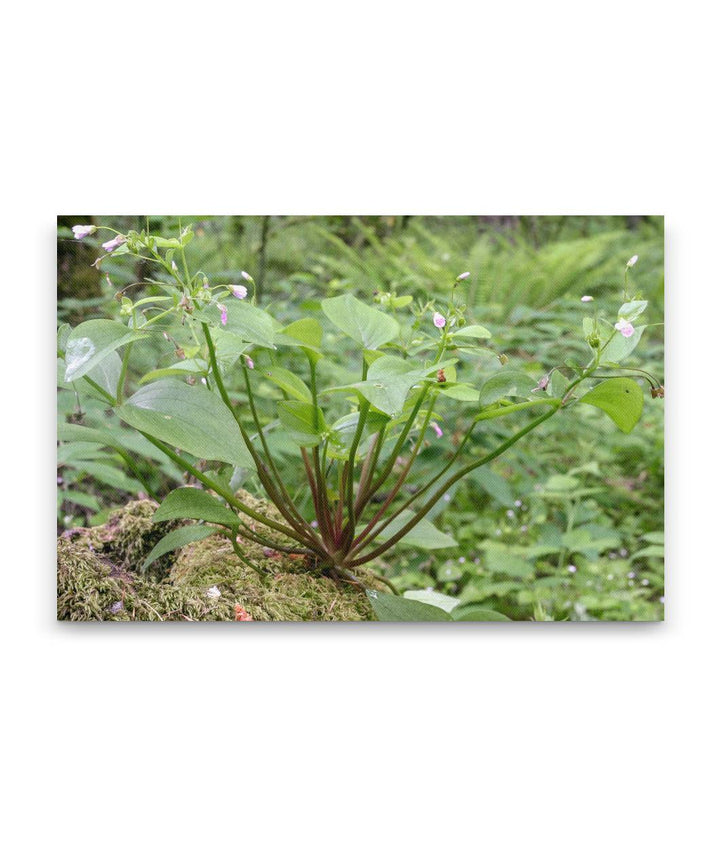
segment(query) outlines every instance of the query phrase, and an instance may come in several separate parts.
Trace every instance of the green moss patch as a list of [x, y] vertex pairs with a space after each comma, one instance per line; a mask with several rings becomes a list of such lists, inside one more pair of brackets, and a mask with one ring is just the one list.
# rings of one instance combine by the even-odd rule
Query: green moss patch
[[[348, 584], [339, 585], [307, 566], [303, 556], [276, 552], [247, 541], [239, 542], [242, 550], [259, 570], [254, 570], [237, 556], [228, 540], [218, 535], [186, 546], [158, 561], [151, 577], [140, 572], [142, 562], [153, 546], [179, 522], [155, 524], [151, 520], [157, 504], [147, 500], [131, 503], [112, 515], [104, 526], [68, 531], [58, 539], [58, 619], [81, 621], [234, 621], [238, 606], [255, 621], [340, 621], [373, 620], [372, 610], [363, 591]], [[275, 517], [273, 508], [243, 492], [241, 500]], [[377, 588], [378, 583], [359, 574], [362, 583]]]

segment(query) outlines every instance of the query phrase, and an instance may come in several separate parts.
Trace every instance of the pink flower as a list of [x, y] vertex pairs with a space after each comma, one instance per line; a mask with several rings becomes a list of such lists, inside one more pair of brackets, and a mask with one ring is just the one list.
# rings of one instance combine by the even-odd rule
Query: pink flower
[[122, 235], [118, 235], [110, 240], [102, 244], [103, 249], [109, 254], [126, 242], [126, 238]]
[[94, 233], [97, 227], [93, 225], [77, 225], [72, 227], [72, 229], [74, 236], [77, 240], [81, 240], [86, 237]]
[[467, 271], [462, 273], [456, 277], [456, 281], [458, 282], [462, 281], [466, 279], [470, 276], [470, 273], [471, 272]]
[[438, 312], [435, 312], [433, 316], [433, 323], [436, 328], [441, 329], [445, 327], [446, 323], [446, 318]]
[[254, 362], [251, 357], [250, 357], [246, 355], [245, 357], [245, 361], [248, 368], [252, 370], [255, 366]]
[[581, 297], [581, 302], [590, 302], [594, 300], [595, 299], [591, 296], [587, 295]]
[[228, 317], [227, 312], [227, 307], [222, 304], [218, 304], [218, 308], [221, 314], [221, 324], [226, 326]]
[[246, 299], [248, 292], [246, 287], [242, 285], [231, 285], [230, 287], [233, 294], [235, 298], [242, 299]]
[[253, 279], [251, 275], [245, 271], [241, 271], [241, 277], [247, 281], [253, 282]]
[[532, 391], [546, 390], [549, 384], [549, 379], [550, 381], [549, 375], [542, 377], [538, 382], [538, 386], [533, 389]]
[[435, 432], [437, 437], [437, 438], [441, 438], [443, 436], [443, 432], [439, 425], [435, 421], [431, 422], [431, 426]]
[[623, 337], [628, 338], [632, 336], [635, 331], [633, 325], [628, 321], [624, 319], [620, 319], [615, 325], [615, 329], [619, 331]]
[[633, 255], [628, 261], [626, 264], [627, 267], [631, 267], [635, 265], [638, 260], [639, 256], [637, 255]]

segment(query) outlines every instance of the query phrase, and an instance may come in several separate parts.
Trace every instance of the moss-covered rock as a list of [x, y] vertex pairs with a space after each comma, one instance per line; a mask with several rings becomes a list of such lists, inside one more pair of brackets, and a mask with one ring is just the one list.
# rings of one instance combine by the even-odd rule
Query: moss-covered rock
[[[307, 565], [305, 556], [273, 551], [246, 540], [238, 543], [251, 565], [240, 559], [228, 539], [218, 535], [188, 545], [158, 561], [153, 577], [141, 572], [142, 562], [151, 549], [177, 523], [152, 523], [156, 503], [146, 500], [133, 502], [111, 515], [105, 526], [67, 531], [58, 540], [58, 619], [83, 621], [106, 620], [188, 620], [217, 621], [236, 620], [315, 621], [373, 620], [372, 611], [363, 590], [346, 584], [339, 585]], [[242, 500], [269, 515], [277, 514], [271, 506], [243, 492]], [[378, 583], [360, 575], [361, 582], [376, 588]]]

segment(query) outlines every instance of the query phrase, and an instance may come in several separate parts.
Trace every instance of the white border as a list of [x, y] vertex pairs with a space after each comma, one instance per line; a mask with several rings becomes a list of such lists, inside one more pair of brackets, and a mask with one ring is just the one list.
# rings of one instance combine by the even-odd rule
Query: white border
[[[264, 853], [456, 853], [704, 853], [715, 839], [710, 801], [718, 758], [714, 710], [717, 603], [717, 431], [713, 417], [717, 332], [717, 188], [713, 31], [692, 1], [673, 13], [645, 2], [468, 4], [270, 2], [234, 11], [217, 2], [132, 3], [103, 8], [32, 4], [7, 12], [8, 44], [1, 63], [7, 84], [3, 234], [5, 385], [3, 641], [6, 654], [6, 761], [11, 852], [196, 853], [245, 848]], [[49, 370], [54, 317], [53, 232], [56, 212], [208, 211], [214, 213], [665, 213], [667, 233], [668, 621], [663, 625], [389, 627], [207, 627], [67, 627], [53, 623], [53, 379]]]

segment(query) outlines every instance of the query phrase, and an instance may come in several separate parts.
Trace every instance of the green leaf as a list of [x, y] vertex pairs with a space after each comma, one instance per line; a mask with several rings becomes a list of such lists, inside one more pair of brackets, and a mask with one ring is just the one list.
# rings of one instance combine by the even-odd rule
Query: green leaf
[[480, 390], [480, 405], [485, 406], [506, 397], [512, 397], [529, 398], [537, 383], [534, 379], [523, 373], [513, 370], [498, 372], [486, 380]]
[[467, 384], [463, 383], [445, 383], [437, 385], [437, 390], [443, 395], [456, 400], [468, 402], [477, 402], [479, 399], [479, 391]]
[[71, 463], [69, 467], [83, 474], [88, 475], [97, 480], [112, 487], [131, 493], [136, 493], [144, 489], [140, 482], [130, 477], [121, 469], [106, 463], [95, 461], [82, 460]]
[[451, 334], [452, 338], [465, 337], [479, 339], [491, 338], [491, 332], [481, 325], [470, 325], [454, 330]]
[[646, 328], [645, 326], [640, 326], [635, 328], [634, 332], [631, 336], [627, 338], [616, 332], [602, 352], [602, 359], [604, 363], [619, 363], [630, 355], [635, 349], [639, 343]]
[[163, 555], [180, 548], [190, 543], [205, 539], [218, 531], [213, 527], [202, 525], [189, 525], [177, 529], [164, 536], [153, 548], [146, 558], [141, 569], [143, 571], [147, 569], [151, 563]]
[[116, 409], [118, 416], [129, 425], [171, 445], [202, 459], [222, 461], [244, 467], [254, 467], [253, 460], [243, 440], [234, 418], [219, 397], [203, 387], [191, 386], [175, 380], [168, 379], [157, 381], [141, 388], [123, 405]]
[[[415, 527], [411, 530], [400, 540], [399, 544], [407, 546], [414, 546], [429, 550], [440, 549], [457, 546], [455, 539], [451, 536], [442, 532], [427, 519], [421, 519]], [[414, 516], [412, 511], [405, 509], [378, 535], [376, 540], [382, 543], [390, 538], [407, 524]]]
[[121, 372], [122, 362], [117, 352], [113, 351], [97, 363], [91, 370], [87, 372], [86, 377], [96, 383], [103, 389], [111, 395], [113, 400], [115, 400], [117, 391], [117, 387]]
[[641, 388], [634, 380], [622, 378], [615, 378], [604, 381], [584, 395], [580, 400], [581, 403], [591, 405], [600, 409], [607, 413], [610, 417], [623, 432], [630, 433], [639, 420], [643, 410], [643, 393]]
[[322, 301], [322, 309], [331, 322], [343, 332], [366, 349], [375, 350], [396, 338], [400, 331], [398, 323], [391, 317], [376, 309], [366, 305], [350, 294], [326, 299]]
[[[222, 330], [238, 336], [242, 341], [268, 348], [274, 348], [275, 330], [272, 318], [269, 314], [245, 301], [230, 297], [224, 304], [227, 310], [227, 324], [222, 326]], [[215, 327], [221, 327], [221, 314], [216, 306], [209, 306], [200, 313], [201, 320]]]
[[82, 323], [69, 334], [65, 348], [65, 382], [73, 382], [88, 373], [116, 349], [130, 342], [145, 336], [141, 331], [130, 329], [122, 322], [110, 320], [92, 320]]
[[153, 516], [154, 522], [188, 518], [202, 520], [227, 526], [233, 529], [239, 528], [239, 520], [237, 515], [219, 500], [201, 489], [189, 487], [183, 487], [174, 490], [165, 498]]
[[290, 371], [278, 366], [273, 366], [269, 368], [261, 371], [262, 375], [288, 394], [295, 399], [309, 403], [312, 403], [312, 393], [302, 379]]
[[353, 390], [357, 392], [379, 411], [393, 417], [402, 411], [406, 399], [411, 389], [441, 367], [453, 364], [456, 360], [452, 359], [424, 368], [420, 367], [398, 357], [390, 355], [381, 355], [372, 361], [367, 372], [367, 380], [343, 387], [335, 388], [325, 391]]
[[[315, 319], [310, 318], [297, 320], [281, 330], [282, 336], [295, 340], [295, 343], [316, 350], [321, 348], [322, 342], [322, 325]], [[285, 342], [284, 337], [281, 341]]]
[[430, 621], [451, 621], [450, 615], [444, 610], [428, 604], [374, 590], [366, 590], [367, 595], [378, 621], [398, 622], [415, 621], [423, 622]]
[[96, 512], [100, 511], [100, 505], [96, 497], [80, 491], [72, 490], [64, 490], [58, 492], [58, 503], [65, 501], [73, 503], [89, 509]]
[[456, 621], [476, 621], [480, 622], [499, 621], [503, 621], [507, 622], [513, 620], [499, 612], [489, 609], [472, 605], [464, 605], [452, 610], [451, 617]]
[[618, 311], [618, 317], [630, 322], [636, 320], [644, 312], [648, 305], [648, 301], [642, 300], [637, 301], [631, 301], [623, 304]]
[[302, 446], [315, 446], [319, 444], [323, 434], [329, 431], [321, 410], [309, 403], [297, 401], [280, 401], [278, 405], [279, 418], [282, 425], [289, 433], [292, 440]]
[[411, 590], [405, 591], [403, 595], [405, 598], [428, 604], [442, 609], [446, 612], [451, 613], [454, 608], [460, 604], [459, 598], [452, 597], [433, 590], [422, 589], [418, 590]]

